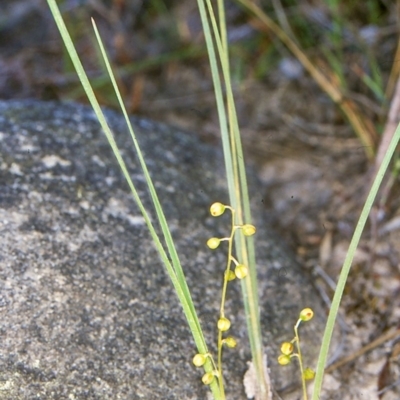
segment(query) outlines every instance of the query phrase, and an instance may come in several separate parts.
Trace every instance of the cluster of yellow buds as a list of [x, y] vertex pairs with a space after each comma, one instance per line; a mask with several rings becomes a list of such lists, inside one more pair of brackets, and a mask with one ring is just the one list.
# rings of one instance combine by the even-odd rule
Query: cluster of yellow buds
[[[256, 230], [255, 226], [251, 224], [237, 225], [233, 224], [232, 229], [232, 233], [230, 237], [219, 238], [215, 237], [208, 239], [207, 246], [211, 249], [217, 249], [222, 241], [232, 241], [234, 232], [238, 229], [242, 231], [245, 236], [251, 236], [255, 234]], [[241, 279], [245, 278], [248, 274], [248, 267], [245, 265], [240, 263], [231, 255], [229, 255], [230, 259], [235, 265], [234, 271], [228, 269], [225, 273], [225, 278], [228, 281], [234, 280], [236, 278]], [[230, 209], [234, 214], [234, 210], [229, 206], [223, 204], [219, 202], [211, 204], [210, 211], [211, 215], [215, 217], [221, 216], [225, 211], [226, 209]]]
[[[294, 357], [298, 358], [300, 366], [302, 383], [303, 387], [303, 391], [304, 399], [307, 399], [305, 381], [312, 380], [315, 376], [315, 372], [310, 368], [303, 369], [303, 361], [301, 352], [300, 347], [300, 339], [298, 333], [298, 328], [301, 322], [306, 322], [312, 319], [314, 315], [313, 309], [309, 308], [305, 308], [300, 312], [298, 320], [294, 328], [295, 336], [291, 342], [283, 342], [280, 349], [282, 354], [278, 358], [278, 363], [283, 366], [288, 365]], [[296, 345], [297, 351], [296, 353], [293, 352]]]

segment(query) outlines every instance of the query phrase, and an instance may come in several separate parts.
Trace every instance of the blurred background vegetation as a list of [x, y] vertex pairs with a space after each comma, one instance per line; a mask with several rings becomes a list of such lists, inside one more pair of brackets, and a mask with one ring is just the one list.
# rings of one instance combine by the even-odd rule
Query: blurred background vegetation
[[[176, 110], [207, 102], [212, 92], [196, 0], [64, 0], [59, 3], [80, 53], [84, 60], [102, 103], [112, 107], [117, 106], [93, 39], [90, 16], [96, 19], [119, 77], [121, 88], [130, 111], [152, 115], [167, 108]], [[398, 25], [396, 3], [388, 0], [345, 1], [333, 0], [272, 0], [258, 2], [266, 14], [281, 26], [287, 35], [303, 50], [305, 55], [346, 95], [362, 105], [368, 115], [383, 116], [387, 99], [393, 91], [395, 75], [400, 67], [400, 59], [396, 53]], [[35, 97], [45, 99], [61, 98], [85, 101], [78, 80], [64, 51], [44, 0], [3, 0], [0, 22], [0, 98]], [[232, 57], [231, 62], [235, 86], [243, 91], [254, 83], [264, 83], [270, 75], [277, 72], [290, 81], [302, 80], [305, 75], [303, 67], [277, 36], [239, 2], [231, 1], [226, 4]], [[199, 112], [208, 113], [208, 108], [199, 107]]]

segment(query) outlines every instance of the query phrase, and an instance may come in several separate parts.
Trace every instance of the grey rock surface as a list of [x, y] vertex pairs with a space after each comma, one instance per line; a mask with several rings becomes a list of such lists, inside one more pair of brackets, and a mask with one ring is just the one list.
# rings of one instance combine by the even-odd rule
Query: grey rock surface
[[[0, 102], [0, 399], [206, 399], [208, 391], [200, 382], [202, 371], [192, 366], [191, 360], [196, 351], [180, 305], [109, 147], [92, 111], [86, 107], [72, 104], [25, 102]], [[204, 245], [209, 237], [227, 234], [229, 227], [229, 217], [211, 218], [207, 210], [213, 201], [227, 201], [222, 158], [218, 150], [202, 143], [194, 136], [160, 124], [138, 119], [132, 119], [165, 210], [210, 347], [214, 348], [222, 273], [225, 261], [223, 246], [213, 252]], [[294, 325], [301, 307], [312, 306], [316, 311], [317, 317], [301, 330], [304, 351], [310, 366], [314, 364], [324, 321], [320, 300], [307, 277], [277, 238], [265, 226], [262, 210], [262, 194], [256, 182], [250, 192], [254, 202], [254, 223], [259, 227], [256, 239], [263, 331], [273, 382], [277, 389], [297, 380], [298, 372], [296, 366], [278, 367], [276, 360], [281, 342], [292, 338]], [[250, 355], [238, 281], [232, 283], [228, 295], [227, 312], [233, 323], [231, 333], [240, 341], [237, 349], [224, 351], [228, 399], [246, 399], [242, 381]], [[106, 113], [132, 175], [147, 206], [151, 209], [145, 187], [124, 122], [117, 113]]]

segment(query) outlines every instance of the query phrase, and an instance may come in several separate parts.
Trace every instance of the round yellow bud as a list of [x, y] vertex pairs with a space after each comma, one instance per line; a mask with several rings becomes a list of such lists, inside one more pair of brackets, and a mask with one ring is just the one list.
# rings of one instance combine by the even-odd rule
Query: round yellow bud
[[256, 233], [256, 229], [254, 225], [248, 224], [246, 224], [242, 226], [242, 230], [244, 235], [247, 236], [251, 236], [255, 234]]
[[212, 216], [217, 217], [223, 214], [225, 210], [225, 205], [219, 202], [216, 202], [212, 204], [210, 208], [210, 212]]
[[223, 343], [224, 343], [230, 348], [235, 348], [237, 345], [237, 341], [232, 337], [230, 336], [228, 337], [224, 339], [223, 338]]
[[238, 264], [235, 268], [235, 274], [238, 279], [242, 279], [246, 277], [248, 273], [248, 267], [242, 264]]
[[213, 238], [208, 239], [207, 244], [207, 246], [211, 249], [215, 249], [219, 246], [220, 242], [220, 239], [218, 238], [213, 237]]
[[281, 354], [278, 358], [278, 363], [283, 366], [288, 365], [291, 361], [291, 357], [289, 355]]
[[204, 374], [202, 378], [202, 380], [203, 384], [208, 385], [212, 383], [214, 379], [214, 374], [211, 372], [207, 372], [209, 373]]
[[207, 355], [198, 353], [194, 356], [192, 361], [193, 363], [196, 367], [200, 367], [204, 365], [206, 361]]
[[312, 319], [314, 314], [313, 310], [310, 308], [305, 308], [300, 312], [299, 319], [301, 319], [303, 321], [308, 321]]
[[231, 326], [231, 322], [227, 318], [223, 317], [219, 319], [217, 325], [219, 330], [223, 332], [229, 330], [230, 326]]
[[306, 368], [304, 371], [303, 375], [305, 380], [310, 380], [314, 379], [315, 375], [315, 372], [310, 368]]
[[227, 271], [225, 271], [225, 278], [227, 281], [231, 281], [235, 279], [236, 277], [235, 273], [231, 270]]
[[293, 352], [293, 348], [294, 348], [293, 344], [289, 342], [283, 342], [281, 346], [281, 352], [285, 355], [289, 355]]

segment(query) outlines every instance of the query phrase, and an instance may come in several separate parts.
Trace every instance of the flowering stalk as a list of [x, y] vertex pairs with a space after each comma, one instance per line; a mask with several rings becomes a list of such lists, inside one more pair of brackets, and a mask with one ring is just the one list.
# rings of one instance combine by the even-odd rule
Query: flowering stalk
[[[311, 308], [306, 308], [301, 311], [297, 322], [294, 327], [295, 336], [291, 342], [286, 342], [282, 343], [281, 348], [281, 354], [278, 358], [278, 363], [281, 365], [288, 365], [291, 361], [292, 358], [297, 357], [299, 361], [301, 376], [303, 395], [303, 399], [307, 400], [306, 380], [310, 380], [314, 378], [315, 373], [312, 369], [308, 368], [304, 369], [302, 355], [300, 345], [300, 340], [298, 332], [299, 327], [301, 322], [306, 322], [312, 319], [314, 314]], [[293, 343], [295, 344], [297, 349], [297, 353], [293, 353], [294, 348]]]
[[[238, 344], [232, 336], [224, 337], [224, 333], [228, 331], [231, 326], [231, 322], [225, 315], [225, 307], [227, 288], [229, 282], [235, 279], [244, 279], [248, 274], [248, 267], [237, 260], [233, 255], [233, 241], [235, 233], [240, 229], [245, 236], [251, 236], [256, 232], [256, 228], [252, 225], [248, 224], [242, 225], [236, 225], [235, 216], [235, 211], [232, 207], [216, 202], [210, 208], [210, 212], [212, 216], [217, 217], [223, 214], [227, 208], [231, 213], [231, 231], [229, 237], [220, 238], [214, 237], [208, 239], [207, 246], [211, 249], [216, 249], [222, 241], [228, 241], [228, 247], [227, 262], [223, 277], [223, 283], [221, 301], [219, 313], [219, 318], [217, 322], [218, 333], [217, 346], [218, 353], [216, 366], [210, 353], [204, 354], [196, 354], [193, 360], [194, 365], [199, 366], [203, 366], [208, 356], [209, 357], [215, 369], [212, 373], [207, 373], [203, 376], [202, 380], [204, 384], [208, 384], [212, 382], [215, 377], [217, 378], [222, 398], [225, 398], [225, 393], [222, 370], [222, 352], [223, 344], [233, 349]], [[234, 270], [231, 269], [234, 264]]]

